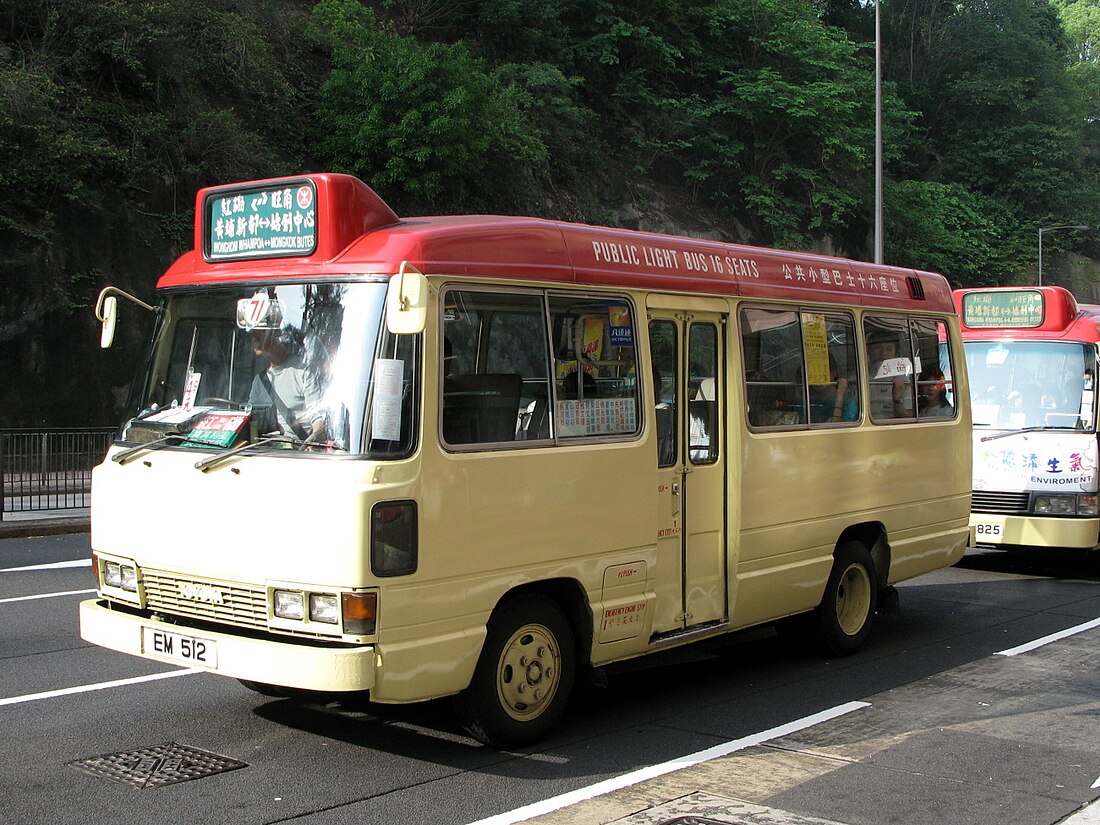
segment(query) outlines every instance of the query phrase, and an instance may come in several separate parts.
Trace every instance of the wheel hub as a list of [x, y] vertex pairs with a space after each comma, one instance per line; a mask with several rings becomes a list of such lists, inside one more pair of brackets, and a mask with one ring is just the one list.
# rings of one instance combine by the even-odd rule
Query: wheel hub
[[540, 715], [550, 703], [558, 688], [558, 655], [555, 642], [550, 631], [541, 625], [529, 625], [518, 630], [511, 638], [503, 649], [498, 668], [498, 696], [507, 713], [513, 718], [519, 720], [529, 720]]

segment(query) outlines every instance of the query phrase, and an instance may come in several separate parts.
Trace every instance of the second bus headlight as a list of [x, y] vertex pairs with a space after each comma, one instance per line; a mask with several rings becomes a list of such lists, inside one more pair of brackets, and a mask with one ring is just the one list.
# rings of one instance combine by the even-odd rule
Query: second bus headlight
[[1050, 515], [1076, 515], [1076, 497], [1072, 495], [1064, 495], [1050, 494], [1035, 496], [1033, 504], [1033, 512], [1037, 514]]

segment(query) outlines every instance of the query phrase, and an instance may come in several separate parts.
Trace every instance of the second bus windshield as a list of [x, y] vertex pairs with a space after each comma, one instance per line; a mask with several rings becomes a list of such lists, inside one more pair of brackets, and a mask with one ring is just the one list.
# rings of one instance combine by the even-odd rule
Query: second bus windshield
[[974, 425], [1018, 429], [1028, 427], [1044, 427], [1095, 430], [1094, 402], [1095, 358], [1089, 346], [1084, 344], [1041, 341], [971, 341], [964, 344], [969, 371]]

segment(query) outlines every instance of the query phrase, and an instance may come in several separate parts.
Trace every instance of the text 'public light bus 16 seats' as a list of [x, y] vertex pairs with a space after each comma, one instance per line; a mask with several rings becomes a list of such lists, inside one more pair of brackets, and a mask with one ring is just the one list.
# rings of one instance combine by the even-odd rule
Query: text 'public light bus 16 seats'
[[[880, 597], [894, 583], [956, 562], [968, 535], [970, 424], [959, 333], [949, 288], [941, 276], [817, 256], [520, 217], [398, 217], [368, 187], [350, 176], [319, 174], [205, 189], [198, 193], [195, 245], [160, 278], [154, 332], [119, 439], [93, 477], [92, 541], [99, 596], [81, 605], [81, 635], [105, 647], [229, 675], [258, 690], [368, 691], [372, 701], [398, 704], [451, 695], [465, 728], [484, 742], [507, 746], [538, 738], [558, 719], [579, 673], [658, 649], [792, 616], [836, 655], [852, 652], [865, 640]], [[100, 300], [105, 329], [114, 325], [115, 303]]]
[[954, 294], [960, 317], [972, 394], [974, 433], [974, 469], [971, 544], [995, 549], [1024, 546], [1059, 548], [1094, 549], [1098, 544], [1097, 400], [1095, 386], [1100, 335], [1100, 306], [1080, 305], [1063, 287], [957, 289]]

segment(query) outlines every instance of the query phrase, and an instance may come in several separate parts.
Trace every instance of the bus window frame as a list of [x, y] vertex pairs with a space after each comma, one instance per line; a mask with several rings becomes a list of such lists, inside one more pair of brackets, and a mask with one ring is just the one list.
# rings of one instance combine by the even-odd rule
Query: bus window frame
[[[458, 454], [597, 444], [636, 441], [643, 437], [646, 425], [641, 383], [637, 377], [641, 355], [638, 337], [638, 306], [629, 294], [616, 292], [577, 291], [551, 287], [518, 287], [506, 285], [496, 286], [484, 283], [450, 282], [439, 286], [438, 339], [438, 371], [437, 436], [439, 444], [445, 452]], [[447, 376], [444, 364], [447, 357], [445, 353], [447, 296], [455, 292], [494, 295], [524, 295], [538, 298], [546, 347], [547, 415], [549, 419], [549, 436], [545, 438], [459, 443], [448, 442], [443, 431], [444, 382]], [[631, 347], [634, 357], [635, 383], [632, 396], [635, 404], [635, 426], [631, 432], [588, 435], [563, 435], [554, 416], [559, 393], [556, 373], [559, 360], [555, 351], [552, 301], [556, 296], [573, 302], [596, 301], [606, 305], [613, 303], [628, 306], [633, 333]], [[473, 366], [476, 374], [480, 374], [481, 362], [488, 355], [489, 341], [483, 320], [479, 314], [479, 328], [476, 334], [476, 349]], [[598, 366], [609, 361], [587, 361]]]
[[[823, 316], [827, 321], [845, 319], [850, 333], [858, 338], [862, 338], [860, 320], [855, 310], [844, 306], [816, 306], [799, 303], [784, 304], [768, 303], [764, 304], [744, 303], [737, 310], [737, 332], [741, 363], [741, 377], [746, 400], [751, 397], [751, 386], [746, 369], [750, 365], [746, 353], [742, 322], [746, 308], [789, 313], [793, 315], [798, 327], [801, 385], [795, 384], [801, 391], [802, 420], [791, 423], [757, 424], [752, 421], [748, 404], [746, 402], [745, 419], [749, 432], [756, 433], [820, 431], [857, 428], [869, 415], [861, 387], [862, 375], [867, 372], [865, 355], [861, 351], [859, 343], [848, 345], [856, 359], [853, 379], [849, 380], [849, 393], [855, 392], [858, 406], [858, 413], [855, 419], [840, 421], [813, 421], [810, 388], [817, 385], [810, 384], [808, 374], [804, 318], [806, 314]], [[755, 382], [760, 385], [780, 382]]]

